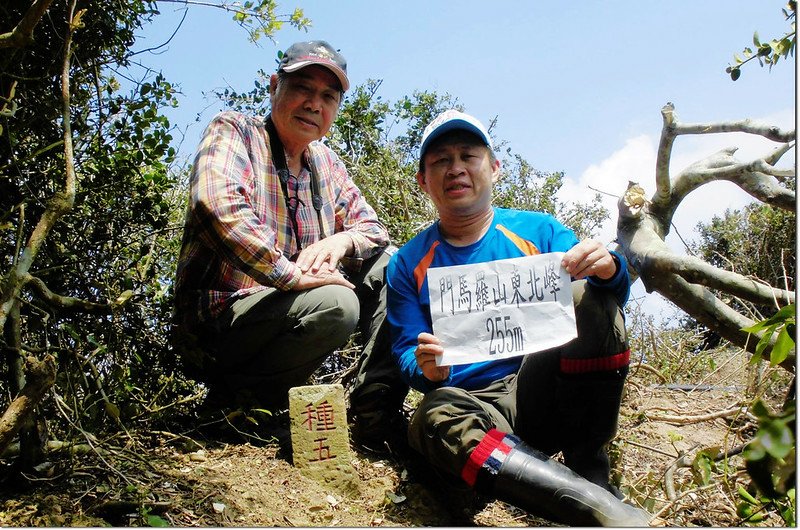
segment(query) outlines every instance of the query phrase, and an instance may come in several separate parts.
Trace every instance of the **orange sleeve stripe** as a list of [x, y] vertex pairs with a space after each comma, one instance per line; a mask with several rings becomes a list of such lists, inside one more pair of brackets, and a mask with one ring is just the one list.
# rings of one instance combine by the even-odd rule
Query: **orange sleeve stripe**
[[413, 274], [417, 284], [418, 293], [420, 292], [426, 277], [427, 271], [431, 264], [434, 258], [434, 252], [440, 241], [434, 241], [429, 250], [421, 260], [414, 270]]
[[539, 249], [531, 242], [521, 238], [503, 226], [499, 224], [495, 227], [502, 232], [527, 256], [539, 255], [540, 253]]

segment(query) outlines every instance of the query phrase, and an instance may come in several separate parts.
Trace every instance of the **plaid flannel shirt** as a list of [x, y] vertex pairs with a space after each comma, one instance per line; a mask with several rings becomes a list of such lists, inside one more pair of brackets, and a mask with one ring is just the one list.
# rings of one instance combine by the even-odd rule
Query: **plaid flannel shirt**
[[[224, 112], [216, 115], [205, 131], [196, 155], [190, 178], [190, 196], [176, 278], [176, 306], [178, 322], [189, 325], [214, 320], [236, 299], [269, 287], [287, 291], [299, 280], [301, 273], [298, 267], [285, 256], [293, 256], [298, 249], [278, 176], [269, 149], [269, 138], [262, 118], [249, 117], [237, 112]], [[340, 157], [320, 142], [312, 142], [304, 154], [306, 167], [313, 163], [319, 182], [319, 191], [323, 202], [322, 220], [324, 235], [345, 232], [353, 239], [356, 258], [369, 258], [389, 243], [388, 233], [349, 176]], [[318, 217], [312, 205], [310, 171], [305, 168], [298, 177], [297, 196], [302, 202], [297, 211], [300, 239], [303, 248], [319, 240]]]

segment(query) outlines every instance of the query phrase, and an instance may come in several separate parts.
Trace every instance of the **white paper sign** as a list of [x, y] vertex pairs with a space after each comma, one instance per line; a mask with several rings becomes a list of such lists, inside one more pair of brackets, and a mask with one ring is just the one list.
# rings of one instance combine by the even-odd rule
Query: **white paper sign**
[[443, 344], [444, 354], [437, 359], [439, 365], [456, 365], [523, 355], [559, 346], [577, 337], [570, 276], [561, 265], [562, 252], [472, 264], [428, 269], [427, 275], [433, 331]]

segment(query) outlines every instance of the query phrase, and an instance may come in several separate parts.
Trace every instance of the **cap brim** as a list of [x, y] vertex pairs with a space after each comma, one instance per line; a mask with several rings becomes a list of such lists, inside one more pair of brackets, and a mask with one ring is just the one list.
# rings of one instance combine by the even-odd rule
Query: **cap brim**
[[470, 122], [460, 119], [452, 119], [439, 126], [426, 137], [420, 148], [419, 154], [420, 160], [424, 155], [426, 150], [431, 143], [446, 133], [456, 130], [463, 130], [471, 133], [477, 136], [486, 145], [491, 147], [490, 139], [486, 137], [483, 131]]
[[335, 74], [340, 82], [343, 91], [347, 91], [349, 88], [349, 81], [345, 72], [340, 68], [334, 64], [325, 61], [305, 60], [295, 62], [295, 63], [290, 66], [283, 67], [280, 69], [290, 73], [311, 65], [319, 65], [325, 67]]

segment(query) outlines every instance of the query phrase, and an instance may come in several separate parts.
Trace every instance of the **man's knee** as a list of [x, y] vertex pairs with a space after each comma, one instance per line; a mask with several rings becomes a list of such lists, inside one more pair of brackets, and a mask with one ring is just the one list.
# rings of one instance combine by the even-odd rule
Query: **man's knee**
[[327, 285], [315, 289], [313, 307], [304, 318], [314, 329], [325, 330], [325, 334], [331, 331], [337, 334], [348, 336], [354, 331], [359, 319], [360, 307], [359, 301], [353, 290], [347, 287], [338, 285]]
[[619, 306], [614, 295], [609, 291], [590, 284], [584, 280], [573, 282], [573, 297], [578, 335], [578, 340], [582, 345], [582, 349], [591, 348], [594, 344], [594, 349], [610, 353], [616, 353], [628, 349], [623, 310]]

